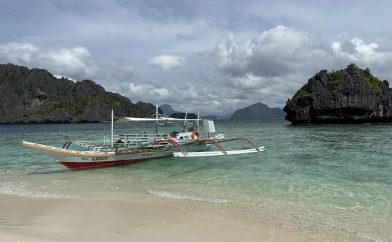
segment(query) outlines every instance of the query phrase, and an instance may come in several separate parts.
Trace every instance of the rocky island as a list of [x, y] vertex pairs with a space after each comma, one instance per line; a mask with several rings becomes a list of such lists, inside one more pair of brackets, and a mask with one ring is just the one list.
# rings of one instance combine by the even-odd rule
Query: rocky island
[[172, 105], [167, 104], [163, 104], [159, 106], [159, 108], [165, 116], [169, 116], [176, 112], [178, 111], [174, 111], [174, 109], [170, 106]]
[[140, 102], [134, 104], [127, 98], [117, 93], [108, 92], [101, 86], [89, 80], [78, 81], [74, 81], [64, 78], [57, 78], [47, 71], [42, 69], [29, 69], [25, 67], [11, 64], [0, 64], [0, 123], [56, 123], [79, 122], [96, 122], [110, 120], [111, 110], [113, 108], [116, 116], [127, 116], [144, 117], [155, 112], [155, 107], [151, 104]]
[[241, 109], [237, 110], [231, 115], [230, 120], [235, 121], [258, 121], [279, 120], [284, 120], [284, 113], [281, 108], [271, 108], [264, 104], [260, 102], [255, 104], [254, 104]]
[[382, 81], [373, 75], [368, 68], [364, 69], [360, 69], [354, 64], [350, 64], [343, 70], [329, 72], [322, 70], [308, 81], [292, 98], [288, 100], [283, 110], [287, 113], [285, 119], [289, 121], [293, 124], [310, 123], [314, 124], [331, 123], [359, 123], [388, 122], [392, 122], [392, 89], [389, 88], [389, 84], [387, 80]]

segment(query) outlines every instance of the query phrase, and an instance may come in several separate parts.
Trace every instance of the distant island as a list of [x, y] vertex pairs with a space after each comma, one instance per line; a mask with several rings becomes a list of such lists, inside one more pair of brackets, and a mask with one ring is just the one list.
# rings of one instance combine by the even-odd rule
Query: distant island
[[108, 92], [101, 86], [90, 80], [74, 81], [64, 78], [57, 78], [47, 71], [42, 69], [29, 69], [25, 67], [11, 64], [0, 64], [0, 123], [55, 123], [96, 122], [110, 120], [112, 107], [117, 116], [127, 116], [144, 117], [150, 115], [155, 112], [155, 108], [152, 104], [141, 102], [134, 104], [127, 98], [116, 93]]
[[285, 114], [281, 108], [271, 108], [264, 104], [259, 102], [259, 103], [254, 104], [238, 110], [233, 113], [230, 118], [230, 120], [235, 121], [257, 121], [278, 120], [284, 120], [284, 118]]
[[309, 80], [292, 98], [288, 100], [284, 109], [287, 114], [285, 118], [293, 124], [312, 123], [312, 124], [333, 123], [359, 123], [388, 122], [392, 122], [392, 89], [389, 88], [389, 84], [387, 80], [382, 81], [373, 75], [368, 68], [364, 69], [360, 69], [354, 64], [349, 64], [346, 69], [329, 72], [325, 70], [321, 71]]
[[172, 105], [167, 104], [163, 104], [159, 106], [160, 111], [164, 116], [169, 117], [183, 119], [186, 117], [189, 119], [195, 119], [197, 118], [197, 114], [195, 113], [187, 113], [180, 111], [174, 111], [174, 109], [170, 106]]
[[[284, 120], [285, 114], [281, 108], [270, 108], [266, 105], [260, 102], [241, 109], [235, 111], [233, 114], [224, 116], [214, 115], [201, 115], [201, 118], [206, 119], [219, 120], [242, 121], [256, 121], [279, 120]], [[185, 118], [185, 113], [180, 111], [176, 111], [168, 104], [163, 104], [159, 107], [165, 116], [177, 118]], [[197, 118], [197, 113], [188, 113], [187, 116], [189, 118]]]
[[174, 111], [172, 107], [170, 106], [172, 105], [167, 104], [163, 104], [159, 106], [160, 109], [164, 115], [168, 117], [174, 113], [178, 112], [179, 111]]

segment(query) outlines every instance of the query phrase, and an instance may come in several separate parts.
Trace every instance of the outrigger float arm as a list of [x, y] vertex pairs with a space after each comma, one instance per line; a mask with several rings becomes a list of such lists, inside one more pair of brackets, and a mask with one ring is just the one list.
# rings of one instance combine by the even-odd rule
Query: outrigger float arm
[[258, 148], [258, 147], [254, 141], [253, 143], [253, 141], [246, 138], [238, 137], [237, 138], [233, 138], [221, 140], [217, 140], [218, 144], [219, 143], [230, 141], [235, 141], [239, 140], [240, 141], [244, 141], [250, 144], [253, 148], [257, 150]]
[[175, 146], [175, 147], [179, 149], [184, 156], [186, 156], [188, 153], [184, 147], [182, 146], [177, 142], [173, 140], [167, 139], [163, 140], [160, 140], [155, 142], [155, 144], [168, 143]]
[[266, 151], [266, 149], [263, 145], [262, 147], [258, 147], [258, 150], [254, 149], [233, 150], [227, 151], [225, 152], [227, 153], [223, 153], [220, 151], [216, 151], [196, 152], [188, 152], [186, 156], [183, 153], [179, 152], [173, 152], [173, 156], [176, 157], [183, 157], [181, 158], [188, 157], [204, 157], [221, 156], [234, 155], [245, 154], [261, 152]]
[[245, 141], [250, 144], [253, 148], [249, 149], [238, 150], [234, 150], [226, 151], [223, 147], [223, 146], [219, 144], [221, 141], [210, 139], [199, 140], [196, 142], [205, 142], [208, 144], [214, 144], [219, 150], [220, 151], [191, 152], [187, 152], [185, 148], [180, 144], [177, 142], [173, 140], [168, 139], [156, 141], [155, 144], [168, 143], [174, 146], [180, 150], [180, 152], [173, 152], [173, 156], [176, 157], [203, 157], [218, 156], [222, 156], [240, 154], [244, 154], [260, 152], [266, 151], [266, 148], [263, 146], [259, 147], [252, 141], [248, 139], [242, 138], [231, 138], [233, 139], [222, 140], [225, 141], [230, 141], [241, 140]]
[[223, 147], [223, 146], [220, 145], [218, 141], [210, 139], [206, 139], [205, 142], [208, 144], [213, 144], [224, 154], [222, 155], [227, 155], [227, 153]]

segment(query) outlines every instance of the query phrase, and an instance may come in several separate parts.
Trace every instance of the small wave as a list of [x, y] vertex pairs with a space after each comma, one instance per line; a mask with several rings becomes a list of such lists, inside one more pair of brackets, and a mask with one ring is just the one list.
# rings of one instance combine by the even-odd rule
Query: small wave
[[148, 194], [166, 198], [174, 199], [179, 200], [184, 200], [199, 201], [213, 203], [220, 203], [218, 204], [228, 203], [228, 200], [224, 199], [207, 197], [202, 197], [191, 195], [184, 194], [176, 192], [163, 191], [159, 191], [149, 190], [147, 192]]
[[8, 182], [0, 184], [0, 193], [10, 195], [14, 195], [33, 198], [70, 198], [70, 196], [63, 195], [41, 191], [35, 191], [29, 188], [28, 187], [25, 182], [21, 182], [15, 183]]

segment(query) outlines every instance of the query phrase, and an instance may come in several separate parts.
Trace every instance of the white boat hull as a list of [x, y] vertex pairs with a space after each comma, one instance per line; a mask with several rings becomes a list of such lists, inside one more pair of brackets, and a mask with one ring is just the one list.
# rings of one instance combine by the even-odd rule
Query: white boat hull
[[152, 159], [156, 159], [165, 157], [172, 156], [173, 152], [160, 149], [154, 151], [132, 152], [111, 152], [89, 151], [79, 151], [61, 148], [29, 142], [23, 141], [23, 146], [34, 149], [39, 150], [44, 153], [56, 160], [68, 168], [72, 170], [80, 170], [98, 168], [102, 167], [115, 166], [134, 163]]

